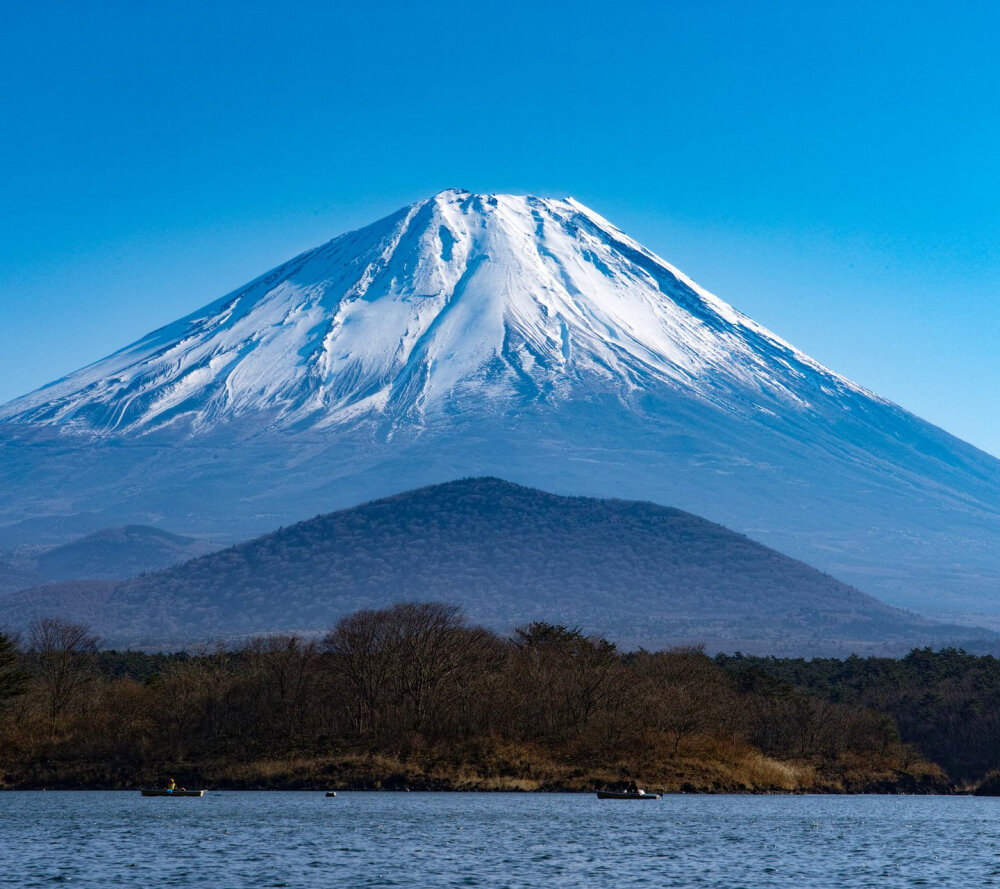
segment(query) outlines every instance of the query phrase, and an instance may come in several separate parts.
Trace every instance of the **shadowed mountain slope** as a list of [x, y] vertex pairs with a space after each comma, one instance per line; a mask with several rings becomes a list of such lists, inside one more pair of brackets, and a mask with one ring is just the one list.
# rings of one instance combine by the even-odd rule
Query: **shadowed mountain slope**
[[981, 631], [945, 627], [888, 606], [808, 566], [695, 515], [648, 503], [558, 496], [483, 477], [428, 487], [312, 519], [165, 571], [121, 583], [57, 585], [9, 595], [0, 604], [24, 621], [34, 614], [56, 613], [88, 621], [109, 641], [159, 646], [281, 630], [311, 633], [328, 629], [339, 617], [358, 608], [379, 607], [398, 600], [442, 600], [463, 605], [473, 619], [503, 632], [532, 619], [579, 625], [631, 647], [703, 643], [714, 649], [819, 655], [855, 651], [902, 651], [919, 644], [939, 644], [986, 635]]

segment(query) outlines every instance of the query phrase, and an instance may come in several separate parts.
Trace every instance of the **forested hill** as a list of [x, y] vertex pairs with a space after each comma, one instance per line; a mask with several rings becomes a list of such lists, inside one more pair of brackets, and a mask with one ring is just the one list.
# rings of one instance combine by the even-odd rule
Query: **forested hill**
[[556, 496], [489, 477], [432, 486], [315, 518], [161, 572], [114, 585], [52, 586], [10, 594], [4, 600], [7, 614], [23, 622], [35, 614], [52, 614], [87, 622], [110, 642], [162, 646], [273, 631], [321, 631], [349, 612], [405, 599], [449, 601], [464, 606], [472, 619], [505, 633], [515, 621], [541, 620], [573, 625], [614, 638], [622, 647], [659, 647], [702, 642], [711, 650], [813, 655], [856, 652], [902, 652], [916, 645], [961, 642], [985, 632], [938, 625], [890, 607], [806, 565], [694, 515], [649, 503]]
[[141, 573], [167, 568], [195, 557], [217, 550], [219, 546], [208, 542], [171, 533], [158, 528], [131, 525], [122, 527], [105, 529], [66, 544], [42, 552], [35, 560], [35, 572], [50, 580], [109, 579], [125, 579]]

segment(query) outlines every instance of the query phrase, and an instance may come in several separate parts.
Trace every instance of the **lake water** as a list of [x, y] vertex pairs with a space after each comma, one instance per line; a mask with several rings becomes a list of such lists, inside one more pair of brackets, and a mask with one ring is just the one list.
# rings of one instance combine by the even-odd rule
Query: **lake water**
[[600, 801], [589, 795], [343, 793], [329, 800], [320, 793], [270, 792], [211, 792], [201, 799], [142, 798], [135, 792], [0, 792], [0, 885], [104, 887], [122, 886], [231, 887], [579, 887], [821, 887], [1000, 886], [1000, 799], [962, 797], [734, 796], [669, 796], [655, 802]]

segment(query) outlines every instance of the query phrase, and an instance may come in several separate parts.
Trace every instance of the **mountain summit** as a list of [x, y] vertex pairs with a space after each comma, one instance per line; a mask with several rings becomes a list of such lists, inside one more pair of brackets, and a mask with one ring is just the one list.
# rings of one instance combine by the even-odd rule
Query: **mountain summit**
[[185, 534], [246, 538], [312, 515], [458, 477], [492, 475], [562, 494], [651, 500], [720, 522], [899, 606], [1000, 627], [1000, 462], [825, 368], [705, 290], [577, 201], [448, 190], [304, 253], [214, 303], [63, 379], [0, 407], [0, 549], [56, 539], [61, 528], [83, 533], [116, 525], [160, 525]]
[[682, 390], [727, 411], [805, 410], [872, 400], [872, 395], [824, 368], [709, 293], [577, 201], [448, 190], [301, 255], [191, 315], [62, 380], [0, 408], [0, 420], [66, 425], [101, 433], [137, 433], [179, 422], [198, 429], [251, 413], [280, 428], [343, 426], [363, 420], [409, 425], [477, 409], [506, 413], [527, 405], [606, 396], [631, 405], [662, 385]]

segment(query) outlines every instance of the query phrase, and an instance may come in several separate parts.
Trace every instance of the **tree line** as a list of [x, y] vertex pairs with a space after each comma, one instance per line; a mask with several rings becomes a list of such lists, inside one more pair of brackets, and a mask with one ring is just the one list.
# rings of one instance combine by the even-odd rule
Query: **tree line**
[[[380, 785], [583, 788], [640, 778], [670, 789], [945, 789], [948, 780], [930, 761], [955, 763], [914, 728], [888, 687], [877, 689], [880, 674], [897, 684], [903, 675], [876, 659], [852, 660], [871, 666], [865, 691], [858, 691], [857, 664], [842, 675], [830, 665], [846, 662], [709, 657], [699, 648], [622, 652], [613, 642], [572, 627], [539, 622], [521, 626], [508, 638], [469, 623], [459, 607], [431, 601], [348, 614], [323, 636], [270, 635], [239, 643], [170, 654], [104, 650], [85, 626], [51, 618], [34, 621], [24, 638], [0, 633], [0, 773], [6, 786], [135, 786], [175, 772], [189, 780], [257, 786], [315, 786], [337, 778], [359, 786]], [[982, 756], [973, 771], [959, 771], [951, 777], [974, 779], [996, 764]], [[965, 657], [963, 670], [993, 659]], [[914, 653], [919, 659], [948, 656]]]
[[720, 655], [715, 661], [741, 682], [769, 682], [815, 699], [878, 712], [892, 721], [902, 739], [943, 768], [952, 779], [963, 784], [973, 784], [1000, 765], [1000, 660], [991, 655], [975, 655], [953, 648], [936, 651], [922, 647], [901, 658], [865, 657], [802, 659]]

